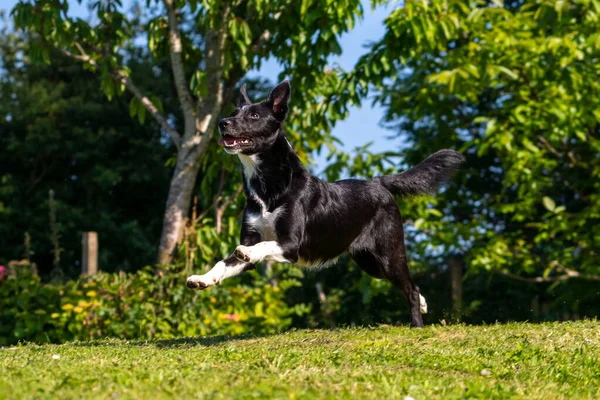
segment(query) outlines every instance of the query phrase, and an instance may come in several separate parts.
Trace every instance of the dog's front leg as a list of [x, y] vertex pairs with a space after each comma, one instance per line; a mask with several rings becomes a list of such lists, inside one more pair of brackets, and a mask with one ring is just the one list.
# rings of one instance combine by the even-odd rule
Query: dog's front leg
[[[254, 264], [238, 260], [233, 254], [221, 261], [220, 261], [209, 271], [203, 275], [193, 275], [187, 278], [187, 286], [192, 289], [204, 289], [208, 287], [220, 284], [224, 279], [235, 276], [241, 273], [255, 268]], [[240, 241], [242, 244], [249, 245], [257, 244], [260, 240], [260, 236], [257, 232], [253, 231], [244, 219], [241, 232]]]
[[279, 242], [275, 241], [263, 241], [251, 246], [238, 246], [233, 254], [239, 261], [255, 264], [264, 261], [271, 261], [292, 263], [297, 261], [297, 249], [295, 250], [283, 245]]
[[238, 260], [234, 255], [230, 255], [229, 257], [219, 262], [209, 271], [205, 274], [201, 275], [193, 275], [187, 278], [187, 286], [191, 289], [204, 289], [208, 287], [220, 284], [224, 279], [235, 276], [245, 271], [254, 269], [254, 264], [249, 263]]

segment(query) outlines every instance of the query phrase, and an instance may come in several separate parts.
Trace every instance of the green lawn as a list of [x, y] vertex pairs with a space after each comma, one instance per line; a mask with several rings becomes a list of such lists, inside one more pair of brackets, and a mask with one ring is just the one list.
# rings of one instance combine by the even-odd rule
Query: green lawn
[[386, 326], [330, 330], [304, 330], [264, 337], [240, 337], [186, 338], [145, 342], [112, 340], [62, 345], [29, 345], [0, 349], [0, 399], [43, 398], [63, 399], [78, 398], [110, 399], [197, 398], [373, 398], [382, 399], [411, 397], [417, 400], [440, 398], [524, 398], [531, 399], [576, 398], [600, 398], [600, 321], [570, 323], [493, 325], [484, 327], [452, 326], [429, 326], [422, 330]]

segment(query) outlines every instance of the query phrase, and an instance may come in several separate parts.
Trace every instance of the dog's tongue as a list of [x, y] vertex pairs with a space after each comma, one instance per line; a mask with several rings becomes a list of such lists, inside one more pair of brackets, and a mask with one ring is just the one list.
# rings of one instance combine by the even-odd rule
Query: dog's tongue
[[228, 145], [230, 146], [235, 144], [236, 139], [232, 137], [228, 136], [223, 136], [219, 141], [219, 145], [223, 146], [224, 145]]

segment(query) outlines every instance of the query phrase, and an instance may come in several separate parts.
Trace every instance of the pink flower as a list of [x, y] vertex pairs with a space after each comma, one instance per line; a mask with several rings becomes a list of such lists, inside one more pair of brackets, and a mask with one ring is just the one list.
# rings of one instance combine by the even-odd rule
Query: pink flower
[[235, 314], [225, 314], [224, 317], [225, 318], [236, 322], [240, 320], [240, 319], [239, 315]]
[[7, 268], [1, 265], [0, 266], [0, 281], [4, 280], [8, 273]]

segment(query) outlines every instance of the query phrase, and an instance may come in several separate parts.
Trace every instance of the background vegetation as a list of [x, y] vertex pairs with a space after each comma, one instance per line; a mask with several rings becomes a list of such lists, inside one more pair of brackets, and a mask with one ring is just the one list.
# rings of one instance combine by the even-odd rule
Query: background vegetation
[[[248, 81], [251, 98], [260, 99], [275, 81], [244, 78], [245, 72], [272, 56], [282, 65], [280, 78], [291, 77], [294, 100], [287, 127], [290, 140], [303, 161], [309, 165], [317, 152], [330, 153], [323, 177], [330, 180], [348, 176], [367, 177], [404, 170], [442, 147], [463, 151], [468, 161], [440, 196], [398, 200], [405, 219], [412, 271], [430, 306], [429, 322], [462, 320], [471, 323], [517, 320], [559, 320], [599, 316], [600, 310], [600, 2], [591, 0], [547, 1], [405, 1], [389, 7], [384, 36], [369, 47], [351, 71], [328, 64], [331, 55], [340, 54], [339, 36], [352, 29], [364, 12], [361, 2], [223, 1], [153, 2], [125, 11], [117, 0], [95, 3], [90, 21], [71, 17], [65, 0], [19, 1], [1, 31], [0, 121], [0, 263], [10, 268], [0, 283], [2, 344], [23, 340], [54, 341], [112, 336], [131, 338], [277, 331], [292, 326], [324, 326], [403, 322], [406, 318], [404, 300], [387, 282], [372, 280], [346, 257], [330, 269], [314, 272], [283, 265], [266, 265], [254, 273], [226, 282], [223, 287], [198, 294], [183, 289], [183, 277], [191, 271], [202, 271], [230, 252], [237, 242], [243, 199], [239, 166], [212, 141], [215, 115], [229, 113], [238, 82]], [[372, 154], [366, 146], [352, 154], [343, 153], [330, 128], [347, 115], [348, 106], [382, 104], [391, 136], [388, 153]], [[99, 231], [101, 275], [78, 279], [81, 231]]]

